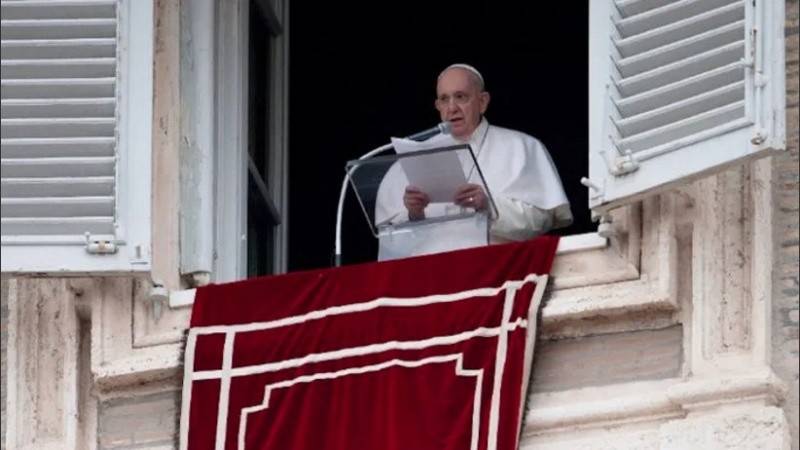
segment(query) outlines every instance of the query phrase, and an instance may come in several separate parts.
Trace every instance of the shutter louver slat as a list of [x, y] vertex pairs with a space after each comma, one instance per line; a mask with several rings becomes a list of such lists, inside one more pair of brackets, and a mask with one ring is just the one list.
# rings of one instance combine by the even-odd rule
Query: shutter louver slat
[[81, 58], [104, 57], [115, 57], [116, 39], [92, 38], [90, 39], [70, 39], [58, 40], [54, 39], [38, 40], [2, 40], [0, 47], [2, 49], [3, 59], [11, 60], [16, 59], [59, 58]]
[[732, 64], [695, 76], [642, 93], [615, 102], [623, 117], [622, 119], [645, 112], [651, 109], [659, 108], [674, 102], [678, 102], [697, 95], [719, 86], [724, 86], [744, 79], [739, 64]]
[[2, 124], [2, 138], [35, 138], [58, 137], [82, 137], [103, 136], [114, 137], [115, 122], [114, 118], [33, 118], [31, 119], [3, 119]]
[[44, 79], [22, 80], [2, 80], [2, 98], [59, 98], [82, 97], [113, 97], [115, 82], [114, 78], [98, 78], [94, 79]]
[[616, 71], [612, 73], [612, 104], [616, 107], [611, 113], [611, 143], [619, 154], [643, 152], [657, 153], [663, 147], [691, 141], [691, 135], [745, 120], [745, 77], [743, 60], [745, 56], [745, 5], [743, 0], [624, 1], [616, 3], [619, 16], [612, 18], [617, 35], [612, 37], [614, 51], [612, 57]]
[[116, 0], [28, 0], [30, 1], [4, 3], [2, 9], [2, 17], [6, 20], [58, 19], [114, 18], [116, 14]]
[[87, 232], [93, 235], [108, 235], [113, 234], [114, 228], [113, 218], [107, 217], [32, 217], [10, 218], [2, 217], [2, 226], [6, 233], [16, 235], [28, 234], [29, 235], [80, 235]]
[[701, 15], [711, 10], [734, 3], [741, 3], [740, 0], [683, 0], [677, 2], [665, 1], [657, 2], [662, 6], [637, 14], [624, 15], [621, 20], [616, 22], [616, 28], [624, 35], [642, 34], [654, 29], [667, 26], [673, 23]]
[[58, 217], [109, 216], [113, 213], [114, 201], [113, 196], [99, 196], [95, 197], [59, 197], [2, 199], [2, 207], [5, 217]]
[[114, 155], [115, 137], [90, 137], [88, 138], [40, 138], [2, 139], [0, 143], [3, 157], [12, 158], [55, 157], [62, 157], [103, 156]]
[[663, 0], [618, 0], [616, 3], [617, 9], [627, 17], [644, 13], [646, 12], [663, 6], [664, 2]]
[[679, 121], [629, 137], [619, 142], [619, 148], [630, 149], [634, 152], [657, 147], [699, 132], [732, 122], [744, 116], [744, 100], [742, 100]]
[[709, 11], [699, 16], [691, 17], [679, 22], [673, 23], [663, 27], [648, 31], [630, 38], [617, 40], [616, 45], [623, 57], [635, 54], [643, 53], [679, 40], [686, 39], [701, 34], [705, 31], [723, 27], [727, 24], [744, 20], [744, 9], [741, 4], [734, 3], [722, 7], [716, 10]]
[[81, 59], [30, 59], [2, 60], [2, 69], [3, 77], [9, 79], [74, 78], [96, 78], [115, 77], [115, 58], [85, 58]]
[[617, 64], [623, 77], [630, 77], [686, 58], [722, 47], [732, 43], [743, 41], [744, 37], [744, 21], [737, 22], [666, 45], [641, 54], [636, 54], [628, 58], [619, 60]]
[[705, 73], [724, 66], [739, 62], [745, 50], [744, 41], [739, 41], [677, 62], [660, 67], [651, 71], [630, 77], [620, 81], [618, 87], [620, 94], [626, 97], [631, 96], [677, 82], [683, 79]]
[[701, 113], [710, 107], [714, 108], [723, 106], [727, 104], [734, 103], [739, 100], [739, 93], [744, 87], [744, 82], [740, 81], [699, 95], [652, 110], [618, 121], [617, 125], [625, 135], [634, 135], [649, 129], [661, 127], [686, 117], [690, 117]]
[[116, 228], [116, 196], [117, 58], [117, 0], [33, 0], [22, 2], [2, 2], [2, 59], [2, 158], [0, 162], [2, 181], [2, 236], [16, 239], [26, 236], [55, 237], [76, 236], [75, 243], [87, 232], [93, 235], [113, 236]]
[[3, 118], [25, 117], [34, 118], [52, 117], [56, 118], [85, 117], [108, 117], [114, 114], [115, 98], [50, 98], [48, 99], [24, 99], [2, 100], [0, 109]]
[[60, 176], [78, 177], [99, 176], [112, 172], [114, 168], [115, 157], [89, 157], [87, 158], [54, 158], [4, 159], [0, 160], [0, 174], [6, 178], [20, 178], [37, 176], [44, 171], [53, 172], [58, 171]]
[[2, 20], [2, 39], [56, 39], [79, 38], [98, 38], [115, 34], [116, 24], [115, 19], [74, 19], [70, 20], [56, 19], [42, 19], [38, 20]]
[[18, 178], [2, 179], [3, 198], [50, 197], [61, 197], [68, 193], [72, 196], [103, 196], [114, 195], [114, 176], [109, 176], [95, 177], [66, 178], [56, 177]]

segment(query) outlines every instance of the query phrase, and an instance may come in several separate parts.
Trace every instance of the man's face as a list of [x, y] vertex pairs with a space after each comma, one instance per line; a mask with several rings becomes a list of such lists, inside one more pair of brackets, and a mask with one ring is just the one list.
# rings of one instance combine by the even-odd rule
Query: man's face
[[437, 97], [435, 105], [440, 114], [441, 120], [451, 122], [451, 133], [454, 137], [467, 140], [480, 123], [481, 116], [486, 110], [489, 100], [489, 93], [481, 92], [471, 73], [464, 69], [458, 68], [452, 68], [443, 73], [437, 84]]

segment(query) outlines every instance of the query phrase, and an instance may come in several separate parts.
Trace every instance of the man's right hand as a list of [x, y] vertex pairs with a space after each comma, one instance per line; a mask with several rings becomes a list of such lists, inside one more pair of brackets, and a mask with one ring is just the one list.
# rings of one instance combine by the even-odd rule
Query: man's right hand
[[410, 185], [406, 187], [403, 198], [404, 204], [408, 211], [409, 219], [412, 220], [421, 220], [425, 218], [425, 213], [424, 211], [430, 200], [427, 194], [418, 188]]

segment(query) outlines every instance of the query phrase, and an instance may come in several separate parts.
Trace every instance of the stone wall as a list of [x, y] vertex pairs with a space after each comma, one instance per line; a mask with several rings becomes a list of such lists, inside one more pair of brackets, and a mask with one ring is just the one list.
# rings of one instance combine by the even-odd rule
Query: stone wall
[[128, 397], [114, 398], [100, 402], [99, 411], [98, 434], [98, 448], [104, 450], [119, 450], [136, 448], [161, 449], [171, 449], [176, 447], [180, 412], [180, 394], [175, 388], [166, 391]]
[[800, 0], [787, 0], [785, 32], [786, 36], [787, 136], [788, 153], [773, 158], [773, 197], [775, 261], [772, 318], [772, 364], [776, 373], [788, 383], [790, 391], [784, 406], [791, 429], [793, 450], [798, 450], [800, 441], [798, 404], [800, 397], [798, 390], [798, 363], [798, 299], [800, 295], [800, 267], [798, 260], [800, 253], [799, 214], [800, 180], [798, 152], [798, 105], [800, 101], [798, 93], [800, 58], [799, 44], [800, 26]]
[[[798, 299], [800, 295], [800, 230], [798, 200], [800, 193], [798, 114], [798, 90], [800, 59], [798, 38], [800, 26], [800, 0], [786, 0], [787, 133], [789, 152], [772, 158], [774, 264], [772, 294], [771, 341], [772, 369], [788, 384], [789, 392], [781, 408], [766, 407], [744, 413], [724, 411], [717, 415], [685, 416], [686, 412], [667, 403], [661, 410], [651, 404], [642, 405], [640, 419], [650, 414], [651, 422], [641, 421], [635, 426], [622, 424], [637, 422], [621, 415], [619, 422], [576, 434], [556, 433], [528, 441], [529, 447], [574, 448], [705, 448], [731, 444], [731, 448], [742, 447], [742, 441], [755, 446], [782, 441], [785, 419], [791, 434], [791, 449], [800, 450], [798, 367], [800, 362], [798, 344]], [[641, 383], [619, 386], [626, 391], [649, 384], [667, 387], [665, 380], [680, 376], [680, 366], [684, 360], [680, 343], [692, 329], [673, 325], [669, 327], [651, 326], [648, 331], [608, 333], [542, 342], [538, 351], [551, 357], [535, 368], [539, 375], [533, 391], [545, 394], [589, 386], [585, 392], [576, 392], [576, 400], [591, 394], [591, 387], [605, 395], [603, 384], [631, 382], [629, 368], [615, 366], [613, 358], [591, 366], [593, 380], [587, 381], [587, 372], [574, 372], [575, 361], [581, 362], [613, 348], [623, 360], [632, 360], [630, 354], [657, 341], [669, 344], [648, 359], [636, 360], [638, 365], [632, 368]], [[175, 448], [180, 402], [179, 382], [167, 376], [152, 375], [158, 381], [126, 382], [124, 389], [105, 389], [97, 399], [94, 389], [78, 389], [77, 396], [91, 391], [92, 400], [78, 400], [79, 405], [96, 404], [97, 411], [89, 413], [91, 420], [74, 427], [87, 438], [82, 440], [89, 449]], [[186, 317], [162, 318], [157, 326], [144, 320], [132, 324], [133, 308], [145, 308], [140, 301], [114, 301], [128, 298], [109, 295], [106, 303], [113, 306], [106, 314], [92, 314], [97, 340], [90, 344], [86, 323], [79, 322], [81, 357], [89, 358], [88, 349], [93, 343], [98, 350], [109, 350], [104, 360], [95, 354], [101, 379], [122, 379], [127, 373], [120, 374], [128, 363], [154, 362], [172, 368], [172, 359], [154, 357], [148, 349], [167, 345], [152, 343], [163, 339], [155, 332], [168, 327], [167, 322], [185, 322]], [[4, 277], [0, 286], [0, 392], [0, 448], [6, 449], [7, 417], [7, 372], [8, 356], [9, 282]], [[88, 361], [78, 363], [76, 370], [88, 381]], [[124, 328], [106, 319], [121, 316], [121, 311], [126, 316]], [[117, 352], [118, 342], [125, 335], [125, 352]], [[116, 361], [115, 356], [134, 355], [128, 360]], [[684, 394], [669, 391], [671, 401]], [[152, 313], [145, 311], [138, 316], [150, 319]], [[565, 336], [570, 335], [563, 326], [557, 330]], [[563, 398], [553, 396], [561, 405]], [[636, 346], [628, 342], [635, 337]], [[136, 346], [137, 332], [141, 341]], [[92, 304], [101, 304], [98, 297]]]
[[9, 315], [8, 306], [8, 281], [4, 276], [0, 282], [0, 449], [6, 449], [5, 445], [7, 408], [7, 365], [8, 332]]

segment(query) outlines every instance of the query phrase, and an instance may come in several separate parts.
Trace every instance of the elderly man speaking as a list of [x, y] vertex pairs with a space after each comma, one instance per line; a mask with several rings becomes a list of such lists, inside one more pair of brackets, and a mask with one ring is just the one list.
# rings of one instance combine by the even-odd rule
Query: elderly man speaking
[[[471, 146], [498, 211], [498, 216], [489, 225], [489, 244], [529, 239], [552, 229], [567, 226], [572, 223], [572, 214], [558, 174], [544, 145], [532, 136], [517, 131], [490, 125], [484, 116], [490, 101], [490, 94], [485, 90], [484, 79], [478, 70], [467, 64], [452, 64], [438, 75], [435, 105], [442, 120], [449, 122], [452, 137], [459, 143], [467, 143]], [[410, 186], [402, 174], [390, 170], [379, 189], [375, 214], [376, 224], [424, 220], [430, 203], [428, 195], [417, 187]], [[452, 202], [460, 207], [483, 211], [490, 207], [489, 198], [479, 182], [477, 173], [471, 173], [467, 183], [456, 190]], [[459, 248], [458, 242], [454, 242], [441, 248]], [[431, 253], [422, 247], [413, 253], [420, 254]], [[449, 235], [447, 239], [457, 240], [457, 236]], [[403, 210], [397, 206], [401, 197]]]

